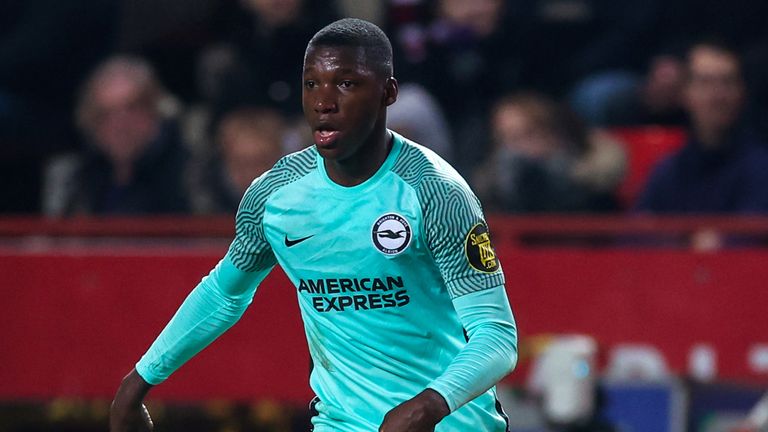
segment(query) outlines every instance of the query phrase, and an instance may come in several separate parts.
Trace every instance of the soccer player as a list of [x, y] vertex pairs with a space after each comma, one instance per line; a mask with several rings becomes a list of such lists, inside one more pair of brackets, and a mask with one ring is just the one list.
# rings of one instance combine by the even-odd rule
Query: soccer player
[[303, 109], [316, 145], [282, 158], [271, 170], [256, 179], [245, 194], [236, 217], [236, 235], [226, 255], [189, 295], [173, 318], [122, 383], [113, 402], [110, 421], [113, 432], [151, 429], [151, 419], [141, 403], [146, 393], [235, 323], [249, 305], [260, 283], [278, 262], [295, 286], [313, 363], [310, 384], [316, 394], [314, 431], [451, 432], [506, 431], [506, 419], [496, 402], [494, 385], [516, 366], [516, 325], [504, 290], [504, 279], [479, 203], [463, 179], [436, 154], [386, 129], [386, 109], [397, 100], [397, 82], [393, 77], [391, 44], [382, 31], [373, 24], [357, 19], [342, 19], [320, 30], [310, 41], [305, 54], [303, 76]]

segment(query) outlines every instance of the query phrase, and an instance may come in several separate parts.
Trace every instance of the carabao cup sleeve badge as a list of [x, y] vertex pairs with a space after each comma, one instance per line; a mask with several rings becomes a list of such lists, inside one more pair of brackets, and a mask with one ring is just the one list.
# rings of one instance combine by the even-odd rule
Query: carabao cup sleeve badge
[[492, 245], [488, 228], [485, 223], [478, 223], [471, 228], [466, 236], [465, 245], [465, 253], [470, 266], [475, 270], [486, 273], [493, 273], [499, 269], [499, 262]]

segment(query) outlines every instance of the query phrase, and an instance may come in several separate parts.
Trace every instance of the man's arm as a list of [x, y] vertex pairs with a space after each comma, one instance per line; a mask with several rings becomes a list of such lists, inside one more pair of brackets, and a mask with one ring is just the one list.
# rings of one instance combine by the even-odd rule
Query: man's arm
[[[146, 431], [151, 429], [151, 421], [141, 402], [151, 386], [161, 383], [188, 360], [208, 345], [238, 321], [252, 300], [257, 288], [276, 263], [276, 259], [263, 231], [263, 215], [266, 200], [280, 183], [281, 176], [280, 171], [281, 162], [253, 182], [243, 197], [235, 219], [235, 237], [226, 255], [216, 266], [192, 291], [176, 313], [133, 370], [124, 380], [116, 396], [111, 414], [113, 432]], [[138, 421], [143, 415], [145, 419], [144, 424]]]
[[428, 388], [433, 389], [444, 397], [450, 410], [454, 411], [484, 392], [513, 370], [517, 362], [517, 333], [515, 321], [503, 285], [495, 288], [471, 293], [454, 299], [453, 302], [461, 322], [468, 334], [469, 341], [454, 359], [442, 375], [429, 384]]
[[503, 286], [464, 295], [453, 300], [454, 305], [461, 321], [469, 336], [469, 341], [454, 359], [441, 376], [432, 381], [426, 389], [413, 398], [397, 407], [388, 413], [380, 429], [381, 432], [396, 431], [431, 431], [440, 420], [487, 390], [515, 368], [517, 360], [517, 333], [514, 318]]
[[257, 271], [245, 272], [238, 269], [231, 261], [228, 253], [188, 296], [171, 320], [136, 366], [124, 379], [112, 404], [110, 423], [112, 432], [145, 431], [151, 430], [151, 419], [142, 404], [143, 399], [152, 387], [162, 382], [188, 360], [208, 345], [238, 321], [252, 300], [258, 285], [270, 271], [271, 267]]
[[162, 382], [183, 364], [212, 342], [237, 322], [250, 304], [256, 291], [257, 286], [269, 273], [271, 267], [252, 272], [245, 272], [239, 269], [232, 263], [228, 254], [217, 265], [198, 285], [189, 295], [176, 313], [149, 349], [136, 365], [136, 371], [149, 384], [156, 385]]
[[420, 192], [424, 216], [425, 240], [446, 283], [447, 293], [451, 298], [459, 319], [469, 337], [468, 342], [439, 377], [435, 379], [417, 396], [396, 407], [386, 415], [380, 431], [431, 431], [441, 419], [487, 390], [515, 367], [517, 359], [517, 330], [504, 287], [504, 275], [491, 243], [491, 239], [479, 202], [464, 181], [457, 177], [437, 176], [424, 179]]

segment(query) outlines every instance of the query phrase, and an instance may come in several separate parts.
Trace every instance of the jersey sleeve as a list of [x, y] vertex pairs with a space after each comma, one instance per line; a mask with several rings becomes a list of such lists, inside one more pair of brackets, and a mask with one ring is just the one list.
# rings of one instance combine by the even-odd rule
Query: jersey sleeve
[[273, 267], [276, 263], [276, 259], [269, 244], [266, 239], [263, 227], [263, 218], [266, 201], [273, 189], [273, 179], [270, 171], [255, 180], [246, 192], [240, 204], [235, 221], [235, 237], [229, 248], [227, 255], [236, 268], [245, 272], [253, 272]]
[[136, 370], [145, 381], [154, 385], [161, 383], [191, 358], [211, 343], [239, 320], [251, 302], [258, 286], [276, 263], [276, 259], [264, 235], [262, 224], [265, 202], [273, 188], [269, 171], [254, 181], [245, 194], [236, 217], [236, 230], [235, 237], [226, 255], [210, 273], [190, 293], [170, 321], [136, 365]]
[[140, 376], [149, 384], [156, 385], [162, 382], [191, 358], [211, 343], [239, 320], [251, 302], [258, 285], [267, 275], [271, 268], [246, 273], [237, 269], [226, 256], [190, 293], [172, 318], [135, 367]]
[[454, 299], [453, 303], [460, 320], [468, 335], [468, 342], [442, 374], [427, 386], [443, 396], [452, 412], [487, 390], [513, 370], [517, 362], [517, 329], [504, 287], [500, 286], [488, 290], [478, 291]]
[[424, 234], [427, 245], [431, 252], [440, 271], [452, 299], [470, 293], [504, 285], [504, 276], [491, 242], [490, 234], [481, 209], [480, 202], [465, 182], [450, 177], [436, 176], [422, 182], [422, 206], [424, 222]]

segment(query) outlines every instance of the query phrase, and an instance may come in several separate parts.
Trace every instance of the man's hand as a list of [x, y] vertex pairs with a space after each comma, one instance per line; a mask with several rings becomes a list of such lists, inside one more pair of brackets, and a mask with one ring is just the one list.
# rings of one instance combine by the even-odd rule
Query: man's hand
[[153, 429], [153, 424], [148, 411], [142, 402], [144, 397], [152, 386], [144, 381], [138, 373], [134, 369], [124, 378], [111, 406], [110, 413], [110, 432], [151, 432]]
[[144, 404], [139, 404], [138, 407], [116, 407], [116, 404], [113, 402], [110, 414], [110, 432], [149, 432], [153, 431], [153, 423]]
[[426, 389], [411, 399], [402, 403], [394, 408], [385, 415], [383, 422], [379, 429], [379, 432], [432, 432], [437, 424], [446, 416], [451, 413], [444, 398], [438, 393], [431, 389]]

